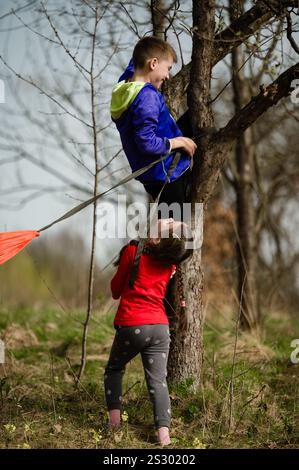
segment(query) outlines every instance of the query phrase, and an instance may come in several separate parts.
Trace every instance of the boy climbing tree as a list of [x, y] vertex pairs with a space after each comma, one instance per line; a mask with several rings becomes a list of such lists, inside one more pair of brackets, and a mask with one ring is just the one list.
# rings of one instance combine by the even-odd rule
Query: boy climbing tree
[[[160, 92], [162, 86], [168, 79], [173, 63], [177, 61], [176, 53], [171, 45], [159, 38], [149, 36], [141, 39], [136, 45], [133, 52], [133, 57], [125, 71], [121, 76], [117, 85], [113, 87], [111, 102], [111, 116], [119, 131], [123, 147], [133, 172], [144, 167], [158, 158], [167, 155], [165, 159], [155, 165], [149, 170], [136, 179], [140, 181], [155, 201], [165, 182], [167, 182], [159, 198], [159, 202], [164, 202], [169, 205], [175, 202], [179, 204], [182, 212], [182, 204], [187, 201], [187, 192], [190, 179], [190, 162], [197, 147], [195, 143], [191, 138], [183, 136], [181, 130], [171, 115]], [[180, 151], [179, 159], [171, 175], [167, 176], [175, 155], [175, 150]]]

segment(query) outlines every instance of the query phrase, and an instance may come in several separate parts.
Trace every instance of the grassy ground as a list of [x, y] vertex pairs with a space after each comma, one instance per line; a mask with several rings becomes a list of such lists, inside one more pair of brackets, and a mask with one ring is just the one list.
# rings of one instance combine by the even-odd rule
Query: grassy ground
[[[121, 430], [112, 434], [107, 428], [107, 414], [105, 409], [103, 389], [103, 368], [107, 360], [114, 331], [112, 327], [113, 312], [102, 314], [96, 313], [90, 329], [87, 368], [81, 387], [76, 391], [73, 382], [73, 375], [78, 369], [80, 354], [81, 321], [85, 317], [82, 312], [67, 313], [51, 309], [35, 312], [28, 308], [19, 308], [14, 311], [1, 310], [0, 315], [0, 331], [6, 331], [6, 340], [11, 349], [7, 351], [5, 368], [0, 365], [0, 403], [2, 410], [0, 420], [0, 448], [157, 448], [152, 420], [152, 411], [143, 376], [141, 361], [138, 357], [128, 364], [124, 380], [123, 424]], [[291, 340], [299, 337], [299, 324], [284, 315], [268, 314], [264, 332], [260, 337], [243, 334], [238, 338], [232, 403], [229, 391], [235, 335], [233, 322], [221, 312], [210, 307], [205, 324], [205, 356], [202, 387], [197, 393], [192, 393], [189, 382], [170, 388], [172, 404], [172, 448], [298, 448], [299, 435], [298, 422], [298, 404], [299, 364], [295, 365], [290, 361]]]

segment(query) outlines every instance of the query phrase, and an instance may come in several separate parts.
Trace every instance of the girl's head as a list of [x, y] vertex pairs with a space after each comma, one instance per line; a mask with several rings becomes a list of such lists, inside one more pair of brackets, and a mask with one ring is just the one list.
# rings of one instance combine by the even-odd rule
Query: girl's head
[[170, 218], [168, 219], [158, 219], [157, 228], [155, 236], [149, 237], [146, 242], [145, 246], [145, 250], [156, 259], [166, 264], [178, 264], [192, 256], [193, 249], [186, 245], [193, 241], [193, 240], [191, 231], [187, 224]]
[[[155, 259], [167, 265], [178, 264], [192, 256], [193, 249], [186, 245], [190, 244], [193, 240], [191, 231], [187, 224], [170, 218], [168, 219], [159, 219], [154, 230], [153, 229], [154, 234], [149, 236], [145, 241], [144, 247], [144, 252], [151, 255]], [[118, 258], [114, 265], [118, 267], [123, 252], [127, 245], [125, 245], [121, 250]]]

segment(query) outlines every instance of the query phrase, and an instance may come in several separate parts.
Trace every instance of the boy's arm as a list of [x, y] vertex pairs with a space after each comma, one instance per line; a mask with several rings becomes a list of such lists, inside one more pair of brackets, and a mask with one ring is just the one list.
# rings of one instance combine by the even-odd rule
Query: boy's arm
[[169, 139], [165, 137], [160, 137], [156, 135], [161, 104], [158, 96], [156, 92], [150, 88], [146, 88], [140, 92], [134, 105], [134, 109], [132, 122], [134, 130], [134, 139], [138, 148], [142, 153], [152, 155], [164, 155], [170, 152], [171, 150], [180, 149], [191, 157], [193, 156], [197, 147], [194, 141], [187, 137], [177, 137]]
[[130, 245], [128, 245], [122, 254], [118, 268], [116, 273], [111, 281], [111, 290], [113, 299], [118, 299], [121, 295], [125, 286], [128, 275], [132, 266], [132, 251], [133, 247]]

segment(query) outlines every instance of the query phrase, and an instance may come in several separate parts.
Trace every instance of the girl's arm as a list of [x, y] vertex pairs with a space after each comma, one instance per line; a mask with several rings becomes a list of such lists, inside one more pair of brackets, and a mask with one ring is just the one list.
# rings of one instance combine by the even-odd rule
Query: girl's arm
[[118, 268], [116, 273], [111, 281], [111, 287], [112, 297], [117, 300], [121, 295], [126, 283], [128, 275], [131, 269], [132, 263], [132, 252], [133, 246], [128, 245], [122, 254]]

